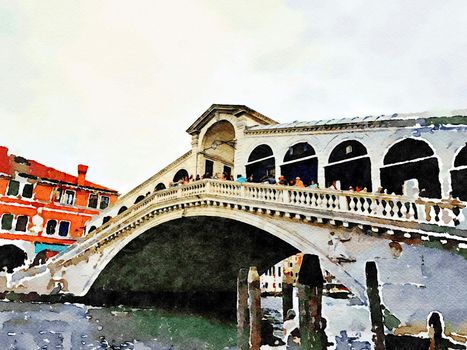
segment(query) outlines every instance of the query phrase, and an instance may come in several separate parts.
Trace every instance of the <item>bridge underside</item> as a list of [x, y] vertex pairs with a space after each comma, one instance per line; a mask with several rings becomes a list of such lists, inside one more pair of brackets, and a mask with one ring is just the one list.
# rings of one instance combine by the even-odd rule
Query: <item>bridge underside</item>
[[296, 248], [276, 237], [260, 229], [241, 222], [225, 218], [201, 216], [182, 218], [159, 225], [147, 231], [132, 241], [117, 254], [100, 274], [86, 297], [92, 303], [107, 304], [160, 305], [164, 306], [198, 308], [204, 310], [232, 312], [235, 308], [236, 278], [241, 267], [257, 266], [260, 273], [281, 260], [298, 252]]

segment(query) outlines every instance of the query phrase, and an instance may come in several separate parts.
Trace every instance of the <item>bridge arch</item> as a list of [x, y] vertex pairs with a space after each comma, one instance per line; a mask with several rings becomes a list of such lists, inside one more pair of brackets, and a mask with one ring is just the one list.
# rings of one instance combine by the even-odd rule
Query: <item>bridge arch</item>
[[298, 177], [307, 185], [313, 180], [317, 184], [318, 166], [318, 158], [315, 149], [307, 141], [303, 141], [294, 144], [288, 148], [284, 156], [281, 168], [281, 175], [285, 176], [285, 178], [289, 180]]
[[252, 175], [254, 182], [259, 182], [263, 177], [267, 175], [271, 175], [275, 177], [275, 159], [272, 148], [266, 144], [260, 144], [253, 149], [250, 154], [246, 166], [246, 176], [248, 177]]
[[459, 199], [463, 201], [467, 201], [467, 189], [466, 185], [467, 181], [467, 144], [458, 150], [454, 160], [453, 168], [450, 172], [451, 176], [452, 196]]
[[368, 191], [372, 191], [371, 172], [371, 161], [367, 149], [360, 141], [354, 140], [346, 140], [341, 142], [332, 149], [328, 159], [328, 163], [325, 167], [325, 174], [326, 188], [332, 185], [333, 181], [340, 181], [342, 190], [346, 190], [351, 187], [355, 189], [358, 185], [361, 189], [367, 188]]
[[[239, 212], [226, 207], [191, 207], [178, 211], [170, 211], [155, 217], [138, 227], [129, 235], [124, 237], [113, 244], [111, 248], [105, 250], [100, 254], [96, 254], [98, 260], [94, 260], [91, 269], [87, 271], [88, 281], [83, 285], [83, 281], [79, 281], [69, 280], [70, 288], [74, 290], [73, 294], [78, 295], [85, 295], [90, 289], [100, 274], [118, 253], [131, 242], [144, 233], [165, 223], [182, 218], [199, 217], [223, 218], [241, 222], [254, 227], [263, 231], [290, 245], [298, 251], [319, 255], [322, 259], [321, 263], [324, 268], [329, 271], [350, 288], [363, 300], [365, 300], [365, 291], [363, 286], [357, 283], [355, 279], [350, 277], [341, 264], [334, 263], [327, 257], [329, 236], [326, 228], [311, 226], [306, 227], [307, 234], [310, 238], [305, 238], [302, 232], [288, 222], [280, 219], [271, 219], [271, 217], [262, 217], [246, 211]], [[82, 271], [82, 267], [77, 265], [73, 267]], [[283, 260], [278, 258], [277, 262]], [[72, 272], [66, 274], [72, 274]]]
[[155, 188], [155, 189], [153, 190], [158, 191], [166, 189], [166, 188], [165, 184], [161, 182], [162, 183], [158, 183]]
[[225, 172], [229, 174], [231, 173], [234, 165], [235, 151], [236, 133], [234, 125], [229, 120], [220, 120], [215, 122], [207, 129], [202, 137], [201, 146], [201, 154], [203, 154], [205, 160], [204, 169], [204, 174], [210, 174], [211, 176], [218, 172]]
[[142, 201], [145, 197], [144, 195], [139, 195], [135, 200], [134, 204], [136, 204]]
[[188, 172], [186, 169], [179, 169], [175, 174], [172, 181], [174, 182], [178, 182], [180, 180], [184, 179], [185, 177], [189, 177]]
[[397, 141], [389, 147], [383, 159], [383, 165], [380, 170], [381, 182], [381, 186], [386, 189], [388, 193], [402, 194], [404, 182], [411, 179], [416, 179], [418, 182], [421, 196], [432, 198], [441, 198], [441, 185], [439, 179], [439, 163], [431, 145], [425, 139], [405, 138]]

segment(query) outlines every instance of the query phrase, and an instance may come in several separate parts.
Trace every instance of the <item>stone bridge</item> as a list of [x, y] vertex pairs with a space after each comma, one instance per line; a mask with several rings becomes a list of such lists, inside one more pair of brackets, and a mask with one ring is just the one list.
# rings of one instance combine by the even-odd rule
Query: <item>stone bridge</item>
[[[434, 308], [458, 318], [460, 309], [467, 311], [466, 301], [453, 302], [452, 298], [436, 298], [441, 293], [446, 293], [446, 285], [460, 296], [467, 283], [465, 275], [467, 239], [465, 215], [465, 181], [467, 157], [465, 117], [440, 118], [426, 115], [414, 115], [345, 119], [332, 122], [295, 123], [282, 125], [244, 106], [228, 105], [213, 105], [187, 130], [192, 136], [192, 149], [184, 155], [120, 198], [116, 204], [91, 221], [87, 235], [44, 265], [19, 270], [7, 278], [7, 290], [24, 293], [86, 295], [107, 270], [120, 271], [106, 279], [118, 281], [125, 269], [114, 269], [125, 256], [135, 256], [133, 243], [144, 237], [146, 243], [163, 236], [157, 244], [175, 243], [175, 234], [162, 235], [158, 228], [181, 227], [189, 218], [210, 218], [211, 222], [222, 221], [226, 231], [197, 236], [195, 231], [202, 231], [207, 221], [181, 238], [199, 237], [197, 245], [206, 249], [192, 261], [183, 261], [189, 275], [183, 275], [183, 266], [172, 271], [172, 277], [181, 281], [198, 278], [189, 266], [199, 264], [207, 273], [202, 276], [208, 281], [201, 287], [195, 283], [185, 288], [200, 288], [233, 291], [238, 268], [256, 264], [263, 270], [297, 251], [320, 255], [323, 266], [364, 302], [364, 263], [368, 260], [377, 260], [381, 272], [385, 302], [396, 310], [400, 298], [399, 289], [415, 288], [410, 292], [425, 304], [427, 310], [420, 310], [421, 320]], [[290, 178], [298, 177], [319, 182], [323, 188], [307, 188], [259, 183], [260, 178], [275, 177], [279, 172]], [[249, 183], [209, 179], [188, 182], [189, 174], [213, 174], [221, 172], [251, 176], [255, 182]], [[147, 270], [144, 262], [135, 258], [141, 266], [129, 272], [137, 276], [142, 271], [152, 271], [141, 278], [151, 279], [163, 274], [166, 266], [154, 266]], [[340, 245], [348, 259], [339, 259], [330, 252], [331, 230], [342, 239]], [[228, 239], [215, 241], [222, 255], [203, 263], [211, 254], [213, 247], [208, 244], [217, 234]], [[399, 240], [404, 251], [401, 257], [394, 257], [388, 244]], [[237, 249], [245, 254], [232, 262]], [[344, 190], [350, 186], [359, 186], [362, 191]], [[285, 154], [283, 161], [276, 161], [278, 154]], [[211, 267], [221, 278], [209, 273]], [[249, 231], [255, 231], [256, 236], [247, 236]], [[169, 256], [165, 265], [173, 264]], [[158, 255], [157, 246], [151, 254]], [[169, 183], [180, 183], [170, 188]], [[271, 241], [260, 241], [271, 236]], [[400, 313], [408, 312], [402, 306]], [[376, 191], [381, 186], [387, 190]], [[246, 225], [239, 228], [235, 223]]]
[[47, 264], [14, 273], [11, 283], [19, 290], [35, 291], [41, 294], [50, 294], [58, 282], [66, 281], [64, 292], [80, 296], [85, 295], [101, 272], [118, 252], [136, 237], [156, 226], [175, 219], [194, 216], [207, 216], [227, 218], [240, 221], [261, 229], [300, 250], [323, 256], [325, 267], [364, 298], [362, 284], [346, 272], [345, 265], [333, 260], [328, 254], [329, 231], [350, 232], [356, 237], [346, 245], [347, 252], [357, 259], [364, 245], [386, 245], [383, 239], [413, 242], [440, 241], [443, 245], [457, 248], [464, 247], [466, 240], [465, 231], [456, 229], [456, 224], [464, 221], [463, 212], [451, 202], [413, 201], [406, 197], [377, 194], [303, 188], [276, 185], [240, 183], [215, 180], [202, 180], [182, 186], [155, 192], [97, 229]]

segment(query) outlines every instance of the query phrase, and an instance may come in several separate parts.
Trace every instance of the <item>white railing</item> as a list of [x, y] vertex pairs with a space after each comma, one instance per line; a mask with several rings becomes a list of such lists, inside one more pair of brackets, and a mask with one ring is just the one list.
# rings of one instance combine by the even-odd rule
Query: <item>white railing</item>
[[465, 220], [462, 209], [466, 206], [463, 203], [454, 199], [437, 201], [420, 199], [414, 200], [404, 196], [358, 192], [340, 191], [329, 189], [314, 189], [262, 184], [239, 184], [234, 182], [218, 181], [209, 180], [210, 187], [206, 194], [210, 194], [269, 203], [284, 204], [303, 209], [310, 209], [329, 210], [379, 218], [388, 220], [407, 221], [453, 227]]

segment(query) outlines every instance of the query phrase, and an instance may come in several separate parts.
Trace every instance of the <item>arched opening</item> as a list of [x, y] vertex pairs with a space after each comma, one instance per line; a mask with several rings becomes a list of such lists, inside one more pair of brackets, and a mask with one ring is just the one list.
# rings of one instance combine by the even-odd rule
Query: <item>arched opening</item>
[[158, 183], [155, 188], [155, 191], [158, 191], [166, 189], [166, 186], [162, 183]]
[[88, 233], [92, 233], [91, 232], [96, 230], [96, 226], [91, 226], [89, 229]]
[[33, 261], [30, 266], [30, 267], [44, 264], [47, 260], [47, 253], [50, 252], [46, 249], [47, 250], [43, 250], [36, 254]]
[[[235, 154], [235, 130], [233, 125], [229, 122], [225, 120], [220, 120], [212, 125], [206, 132], [203, 139], [200, 153], [204, 155], [205, 159], [205, 163], [204, 174], [214, 175], [213, 172], [220, 170], [230, 172], [233, 167]], [[216, 166], [215, 163], [221, 163]]]
[[6, 270], [8, 273], [12, 273], [15, 268], [22, 266], [25, 262], [27, 258], [26, 252], [19, 248], [14, 245], [9, 244], [0, 246], [0, 270], [2, 271]]
[[284, 157], [281, 167], [281, 175], [285, 176], [288, 179], [294, 179], [299, 176], [306, 186], [313, 180], [317, 183], [317, 178], [318, 160], [315, 151], [311, 145], [306, 142], [301, 142], [290, 147]]
[[406, 138], [390, 147], [385, 156], [383, 162], [383, 166], [380, 171], [382, 187], [386, 189], [388, 193], [403, 194], [404, 181], [415, 179], [418, 181], [420, 196], [432, 198], [441, 198], [441, 188], [439, 180], [439, 168], [438, 161], [431, 147], [425, 141], [410, 138]]
[[454, 167], [451, 171], [452, 195], [454, 198], [458, 198], [463, 201], [467, 201], [467, 144], [460, 151], [457, 155], [454, 162]]
[[128, 209], [126, 206], [122, 206], [119, 210], [117, 214], [118, 215], [122, 213]]
[[267, 145], [263, 144], [258, 146], [251, 152], [246, 165], [246, 176], [248, 177], [253, 176], [253, 182], [259, 182], [263, 178], [268, 175], [275, 176], [275, 160], [272, 149]]
[[124, 304], [141, 302], [161, 306], [194, 309], [206, 312], [219, 312], [231, 317], [235, 316], [236, 294], [236, 278], [241, 267], [257, 266], [260, 274], [273, 265], [287, 257], [297, 253], [297, 249], [280, 239], [260, 229], [236, 220], [214, 217], [199, 216], [201, 217], [187, 217], [167, 222], [148, 230], [125, 246], [109, 263], [96, 280], [87, 295], [98, 300], [104, 296], [109, 298], [109, 303]]
[[177, 182], [182, 179], [189, 176], [187, 171], [185, 169], [181, 169], [177, 171], [173, 178], [173, 182]]
[[134, 203], [135, 204], [136, 204], [142, 201], [145, 197], [144, 195], [141, 195], [137, 197]]
[[102, 225], [103, 224], [104, 224], [108, 222], [113, 217], [109, 216], [105, 216], [103, 219]]
[[348, 190], [350, 187], [355, 188], [359, 187], [362, 189], [366, 187], [368, 191], [372, 191], [371, 174], [371, 163], [365, 146], [357, 140], [349, 140], [341, 143], [334, 148], [328, 160], [328, 164], [325, 168], [326, 187], [329, 187], [335, 181], [340, 181], [342, 190]]

